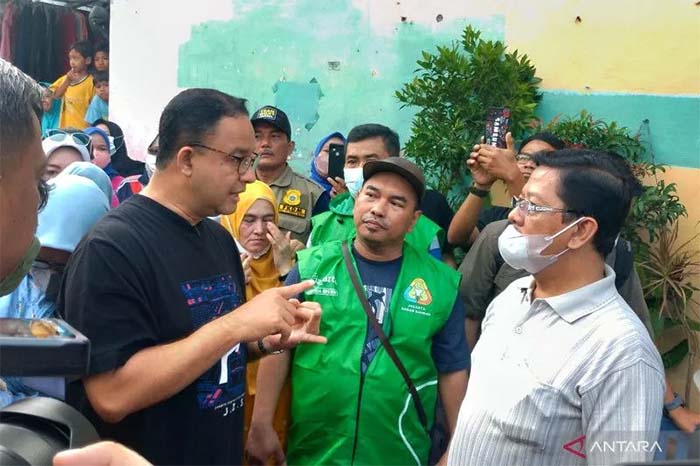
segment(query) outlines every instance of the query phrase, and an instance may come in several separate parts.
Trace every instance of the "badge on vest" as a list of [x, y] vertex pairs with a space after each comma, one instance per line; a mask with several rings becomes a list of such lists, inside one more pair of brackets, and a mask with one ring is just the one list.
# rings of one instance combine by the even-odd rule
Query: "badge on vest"
[[425, 307], [432, 303], [432, 295], [425, 281], [420, 278], [415, 278], [403, 293], [403, 298], [410, 303], [408, 306], [400, 308], [401, 310], [426, 316], [430, 316]]
[[302, 196], [301, 190], [293, 189], [288, 189], [284, 195], [282, 201], [277, 208], [279, 212], [302, 218], [306, 218], [307, 209], [300, 207]]

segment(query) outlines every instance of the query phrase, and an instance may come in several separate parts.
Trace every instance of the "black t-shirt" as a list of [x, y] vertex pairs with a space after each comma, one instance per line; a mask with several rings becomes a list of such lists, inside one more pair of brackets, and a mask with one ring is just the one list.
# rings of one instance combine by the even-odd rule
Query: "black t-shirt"
[[489, 224], [497, 221], [507, 219], [509, 214], [512, 209], [511, 207], [496, 206], [492, 206], [481, 211], [477, 224], [477, 228], [481, 231]]
[[444, 195], [437, 191], [428, 188], [425, 193], [420, 207], [423, 214], [442, 228], [446, 234], [449, 228], [449, 226], [454, 216], [454, 213]]
[[[58, 312], [91, 340], [89, 375], [93, 375], [118, 368], [140, 350], [186, 337], [202, 325], [238, 307], [245, 299], [242, 268], [235, 242], [221, 226], [207, 219], [194, 226], [175, 213], [147, 197], [136, 195], [102, 218], [77, 248], [67, 266], [58, 302]], [[67, 401], [86, 415], [94, 424], [102, 438], [117, 440], [134, 449], [155, 464], [240, 464], [242, 460], [243, 401], [245, 389], [246, 347], [241, 343], [193, 383], [169, 399], [130, 415], [120, 422], [110, 425], [99, 418], [88, 403], [81, 381], [68, 384]]]

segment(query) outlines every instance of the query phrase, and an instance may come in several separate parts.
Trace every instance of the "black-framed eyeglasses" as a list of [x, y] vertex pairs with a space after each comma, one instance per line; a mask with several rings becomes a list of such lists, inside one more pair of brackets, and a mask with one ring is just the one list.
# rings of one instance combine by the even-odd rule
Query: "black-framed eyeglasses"
[[194, 141], [193, 143], [186, 144], [193, 147], [198, 147], [215, 152], [225, 155], [229, 160], [238, 162], [238, 172], [242, 175], [246, 173], [250, 168], [254, 168], [258, 158], [258, 154], [254, 153], [250, 156], [241, 155], [238, 151], [230, 153], [205, 145]]
[[515, 208], [519, 210], [522, 215], [526, 216], [535, 213], [569, 213], [574, 214], [581, 215], [581, 213], [572, 209], [568, 209], [546, 206], [539, 205], [530, 201], [526, 199], [520, 198], [516, 198], [514, 205]]

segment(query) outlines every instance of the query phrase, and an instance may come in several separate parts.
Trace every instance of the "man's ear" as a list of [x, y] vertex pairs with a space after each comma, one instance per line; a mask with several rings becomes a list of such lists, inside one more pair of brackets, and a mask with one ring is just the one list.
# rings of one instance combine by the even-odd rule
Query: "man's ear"
[[190, 146], [184, 146], [176, 153], [174, 161], [181, 173], [188, 177], [192, 176], [193, 168], [193, 158], [195, 154]]
[[410, 233], [412, 231], [421, 215], [422, 215], [422, 211], [418, 209], [414, 211], [412, 220], [407, 230], [407, 233]]
[[288, 151], [287, 158], [289, 159], [294, 152], [295, 148], [295, 141], [290, 140], [288, 144]]
[[573, 250], [582, 248], [587, 244], [592, 244], [594, 237], [598, 230], [598, 225], [596, 220], [591, 217], [584, 217], [574, 228], [573, 226], [574, 231], [568, 242], [568, 247]]

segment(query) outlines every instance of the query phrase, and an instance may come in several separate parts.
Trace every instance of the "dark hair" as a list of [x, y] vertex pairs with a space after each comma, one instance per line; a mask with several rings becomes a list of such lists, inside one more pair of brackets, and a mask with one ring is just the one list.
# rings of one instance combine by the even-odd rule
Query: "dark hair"
[[98, 82], [109, 82], [109, 73], [105, 71], [95, 71], [93, 74], [93, 82], [96, 86]]
[[7, 61], [0, 59], [0, 173], [3, 172], [9, 160], [20, 155], [20, 148], [26, 145], [31, 138], [40, 138], [40, 133], [34, 131], [35, 125], [33, 121], [35, 117], [41, 122], [43, 112], [41, 102], [43, 92], [40, 86], [31, 78]]
[[108, 54], [109, 54], [109, 43], [105, 41], [100, 41], [95, 45], [94, 49], [94, 53], [100, 52], [104, 52]]
[[641, 184], [634, 175], [628, 162], [616, 153], [582, 149], [564, 149], [550, 152], [540, 152], [534, 155], [533, 159], [537, 165], [555, 168], [559, 174], [557, 194], [567, 208], [580, 215], [594, 218], [598, 224], [598, 230], [594, 237], [593, 243], [596, 249], [603, 257], [612, 251], [616, 239], [628, 215], [631, 205], [632, 199], [642, 193], [643, 189]]
[[164, 168], [183, 145], [204, 139], [206, 135], [213, 133], [216, 125], [222, 118], [227, 117], [249, 116], [245, 99], [235, 97], [214, 89], [193, 88], [183, 91], [173, 98], [166, 106], [160, 118], [159, 127], [159, 146], [156, 162], [157, 168]]
[[84, 41], [79, 41], [72, 44], [69, 50], [73, 50], [79, 53], [82, 57], [86, 59], [88, 58], [92, 59], [94, 54], [93, 51], [93, 47], [91, 43], [86, 40], [82, 40]]
[[359, 142], [368, 139], [376, 137], [382, 138], [385, 148], [390, 156], [400, 156], [400, 143], [398, 134], [390, 128], [380, 124], [365, 124], [354, 127], [349, 133], [347, 139], [347, 144], [354, 142]]
[[536, 140], [544, 142], [548, 144], [554, 148], [554, 150], [560, 150], [565, 148], [566, 144], [559, 138], [553, 134], [549, 132], [540, 132], [532, 135], [528, 137], [521, 142], [519, 146], [518, 151], [520, 151], [529, 143]]

